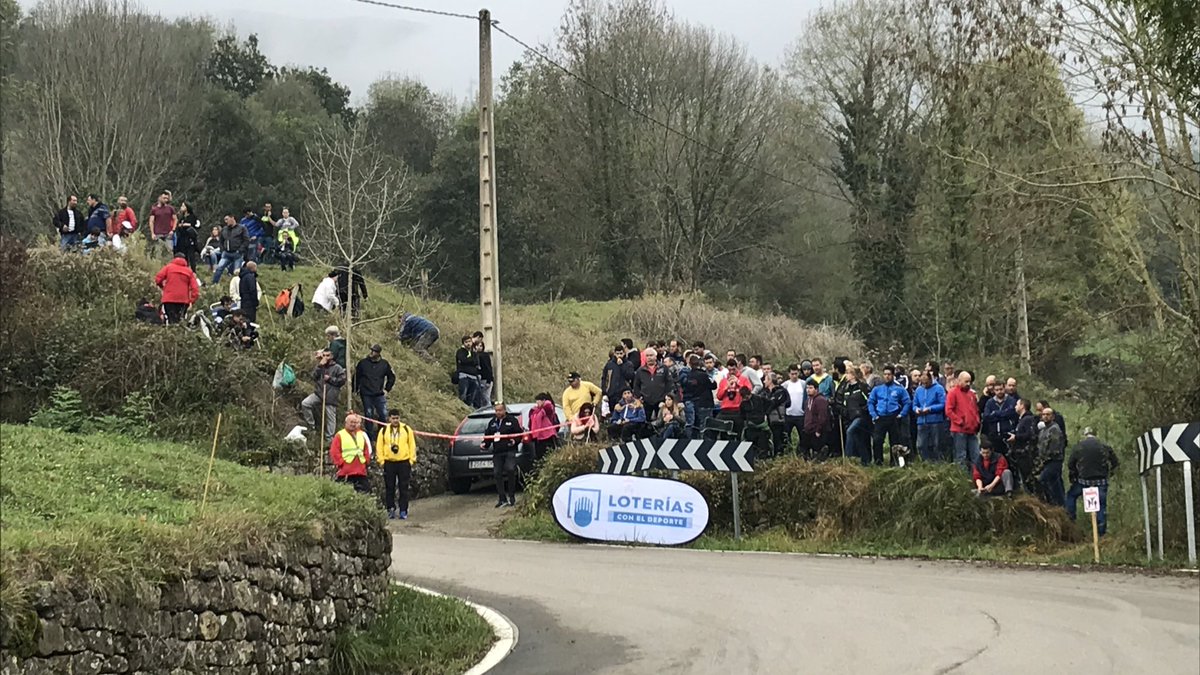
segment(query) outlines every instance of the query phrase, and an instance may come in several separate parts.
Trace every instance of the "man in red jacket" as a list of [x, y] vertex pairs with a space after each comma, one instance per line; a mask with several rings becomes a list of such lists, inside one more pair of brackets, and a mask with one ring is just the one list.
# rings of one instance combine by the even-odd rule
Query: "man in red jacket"
[[200, 290], [198, 279], [190, 268], [184, 255], [179, 253], [155, 275], [155, 284], [162, 289], [161, 303], [166, 316], [166, 324], [182, 323], [187, 309], [199, 298]]
[[370, 485], [367, 476], [367, 467], [371, 459], [371, 445], [367, 434], [361, 430], [361, 418], [356, 414], [351, 413], [345, 417], [345, 427], [333, 437], [330, 447], [330, 457], [337, 471], [337, 481], [350, 483], [357, 492], [370, 493]]
[[980, 497], [1001, 496], [1012, 496], [1013, 486], [1013, 478], [1005, 457], [993, 451], [990, 440], [984, 437], [979, 457], [973, 462], [971, 471], [976, 489], [976, 495]]
[[981, 422], [976, 393], [971, 389], [972, 379], [971, 373], [965, 370], [960, 373], [957, 386], [952, 387], [946, 396], [945, 415], [949, 420], [955, 455], [955, 461], [970, 473], [980, 454], [978, 434]]

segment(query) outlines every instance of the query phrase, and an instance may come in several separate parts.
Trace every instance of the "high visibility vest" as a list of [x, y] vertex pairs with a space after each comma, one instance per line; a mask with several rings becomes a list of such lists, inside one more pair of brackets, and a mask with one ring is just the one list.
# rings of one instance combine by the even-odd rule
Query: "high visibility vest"
[[353, 463], [356, 459], [361, 462], [366, 463], [366, 458], [364, 452], [367, 442], [366, 434], [360, 430], [356, 432], [353, 436], [347, 431], [343, 429], [338, 432], [338, 436], [340, 440], [340, 446], [343, 462], [347, 464]]

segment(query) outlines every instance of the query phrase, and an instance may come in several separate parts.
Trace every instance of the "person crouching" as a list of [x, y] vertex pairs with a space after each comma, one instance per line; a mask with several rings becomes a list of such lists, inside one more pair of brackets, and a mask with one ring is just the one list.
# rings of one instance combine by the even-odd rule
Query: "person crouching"
[[371, 445], [367, 434], [361, 430], [361, 418], [355, 413], [346, 416], [343, 430], [339, 431], [332, 440], [330, 447], [331, 460], [337, 471], [337, 481], [351, 484], [357, 492], [370, 493], [370, 486], [367, 476], [367, 469], [371, 454]]

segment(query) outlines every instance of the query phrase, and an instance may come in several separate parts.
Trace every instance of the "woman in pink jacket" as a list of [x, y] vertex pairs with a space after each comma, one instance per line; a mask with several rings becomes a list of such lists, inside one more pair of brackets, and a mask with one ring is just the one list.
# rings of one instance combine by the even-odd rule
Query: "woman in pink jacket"
[[535, 460], [539, 460], [551, 449], [557, 446], [558, 430], [559, 422], [552, 397], [547, 393], [541, 393], [535, 399], [535, 404], [529, 415], [529, 432], [527, 436], [527, 442], [533, 442], [535, 450]]

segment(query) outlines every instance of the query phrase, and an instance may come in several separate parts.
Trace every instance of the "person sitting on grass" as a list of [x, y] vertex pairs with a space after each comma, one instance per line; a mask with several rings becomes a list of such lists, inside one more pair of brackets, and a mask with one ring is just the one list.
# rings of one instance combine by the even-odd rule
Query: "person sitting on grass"
[[258, 334], [256, 329], [248, 320], [240, 309], [231, 311], [222, 325], [227, 332], [230, 345], [236, 347], [247, 349], [253, 348], [257, 344]]
[[570, 428], [573, 441], [591, 442], [598, 438], [600, 428], [599, 421], [599, 416], [595, 414], [595, 407], [589, 402], [581, 405], [578, 415], [570, 420]]
[[361, 419], [357, 414], [351, 413], [346, 416], [343, 429], [334, 436], [330, 445], [330, 458], [337, 472], [337, 481], [351, 484], [357, 492], [370, 493], [370, 485], [367, 475], [367, 467], [371, 459], [371, 443], [366, 433], [361, 430]]
[[988, 436], [982, 436], [980, 440], [980, 456], [972, 466], [972, 473], [976, 489], [976, 495], [980, 497], [1012, 496], [1013, 484], [1013, 478], [1006, 459], [1003, 455], [995, 452]]

